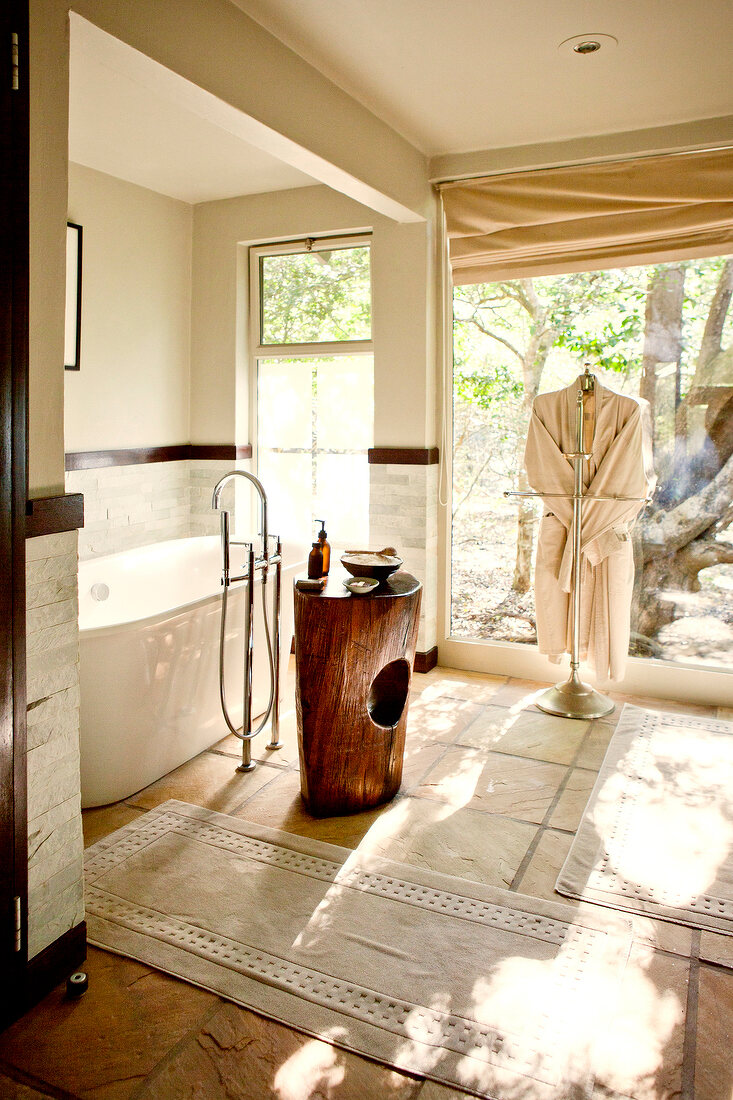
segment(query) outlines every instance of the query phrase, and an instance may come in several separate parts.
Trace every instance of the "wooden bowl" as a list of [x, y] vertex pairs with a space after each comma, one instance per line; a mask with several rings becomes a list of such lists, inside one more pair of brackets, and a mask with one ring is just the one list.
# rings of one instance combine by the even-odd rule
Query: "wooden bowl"
[[342, 556], [340, 560], [345, 569], [355, 577], [368, 577], [383, 581], [400, 568], [404, 561], [397, 555], [394, 548], [390, 547], [378, 552], [354, 550], [346, 551]]

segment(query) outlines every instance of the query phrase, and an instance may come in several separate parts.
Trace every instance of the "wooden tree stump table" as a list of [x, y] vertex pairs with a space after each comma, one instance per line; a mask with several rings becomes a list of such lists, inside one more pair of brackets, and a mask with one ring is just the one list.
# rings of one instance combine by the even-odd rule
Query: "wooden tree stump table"
[[386, 802], [395, 795], [401, 783], [410, 683], [417, 639], [421, 584], [406, 572], [397, 572], [368, 595], [353, 596], [341, 583], [349, 576], [341, 571], [330, 577], [322, 593], [307, 593], [294, 588], [297, 723], [302, 797], [311, 814], [322, 817], [356, 812]]

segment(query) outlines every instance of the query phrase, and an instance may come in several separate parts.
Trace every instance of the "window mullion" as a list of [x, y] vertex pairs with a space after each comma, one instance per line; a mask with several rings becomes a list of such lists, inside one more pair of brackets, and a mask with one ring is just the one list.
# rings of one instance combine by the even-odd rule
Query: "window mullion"
[[315, 358], [324, 359], [339, 356], [349, 356], [365, 354], [373, 354], [373, 340], [363, 341], [338, 341], [322, 343], [255, 345], [253, 355], [258, 359], [299, 358]]

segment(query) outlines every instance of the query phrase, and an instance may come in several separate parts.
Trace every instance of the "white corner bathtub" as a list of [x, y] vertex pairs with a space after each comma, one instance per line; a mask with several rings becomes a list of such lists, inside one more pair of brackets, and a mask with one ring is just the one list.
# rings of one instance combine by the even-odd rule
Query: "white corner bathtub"
[[[80, 562], [79, 569], [81, 794], [83, 807], [105, 805], [131, 795], [227, 735], [219, 698], [219, 639], [221, 604], [221, 556], [219, 535], [172, 540]], [[233, 585], [228, 600], [225, 678], [228, 705], [233, 722], [242, 725], [244, 585]], [[269, 700], [269, 667], [262, 620], [261, 573], [256, 582], [253, 675], [253, 715], [262, 715]], [[282, 575], [281, 681], [287, 667], [293, 630], [292, 578], [303, 568], [303, 552], [285, 544]], [[267, 584], [268, 620], [272, 621], [273, 569]], [[239, 571], [241, 548], [232, 546], [232, 571]]]

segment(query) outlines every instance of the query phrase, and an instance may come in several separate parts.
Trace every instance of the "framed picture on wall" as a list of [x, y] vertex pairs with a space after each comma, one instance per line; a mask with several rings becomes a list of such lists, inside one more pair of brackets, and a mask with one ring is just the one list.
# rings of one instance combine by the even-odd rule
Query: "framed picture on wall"
[[80, 370], [81, 328], [82, 249], [82, 226], [68, 222], [67, 227], [66, 250], [66, 298], [65, 321], [65, 370]]

